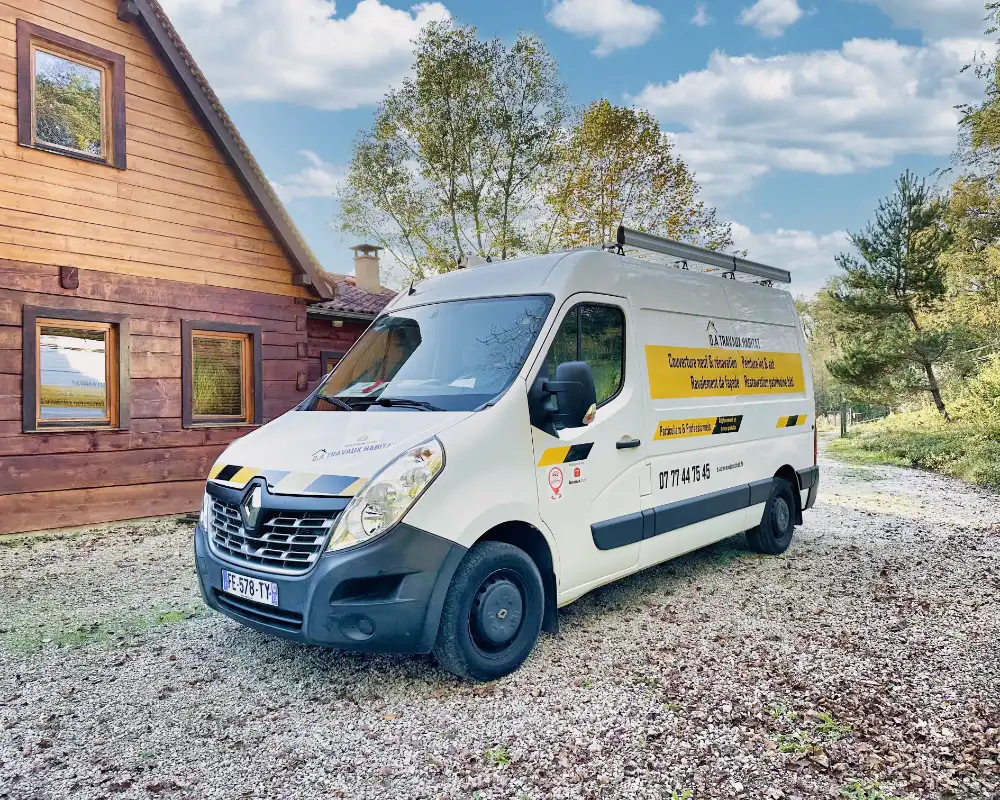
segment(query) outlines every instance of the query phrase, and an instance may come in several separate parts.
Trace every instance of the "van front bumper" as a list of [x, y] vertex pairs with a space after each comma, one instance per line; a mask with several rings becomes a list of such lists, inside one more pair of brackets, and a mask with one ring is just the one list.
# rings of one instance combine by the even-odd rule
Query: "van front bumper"
[[[196, 566], [203, 598], [210, 607], [251, 628], [302, 643], [347, 650], [380, 652], [427, 653], [434, 647], [445, 597], [452, 577], [467, 548], [417, 528], [401, 523], [387, 534], [370, 543], [348, 550], [331, 552], [320, 557], [315, 566], [303, 575], [289, 576], [256, 569], [241, 562], [220, 557], [210, 548], [207, 533], [198, 525], [195, 531]], [[278, 587], [278, 608], [249, 601], [222, 592], [222, 570], [275, 583]]]

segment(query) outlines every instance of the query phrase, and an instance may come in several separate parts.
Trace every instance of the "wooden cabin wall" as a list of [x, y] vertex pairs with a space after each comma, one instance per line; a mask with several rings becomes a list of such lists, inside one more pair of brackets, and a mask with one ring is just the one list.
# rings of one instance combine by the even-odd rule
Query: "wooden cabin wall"
[[342, 326], [335, 326], [330, 318], [310, 315], [307, 320], [308, 346], [308, 380], [310, 389], [314, 388], [322, 376], [321, 357], [323, 352], [346, 352], [368, 327], [371, 323], [367, 321], [341, 320]]
[[[180, 281], [201, 286], [237, 288], [294, 297], [309, 297], [307, 289], [293, 285], [293, 266], [257, 212], [234, 172], [209, 134], [202, 127], [167, 67], [137, 26], [117, 20], [117, 0], [0, 0], [0, 257], [40, 265], [62, 265], [108, 273]], [[16, 21], [20, 19], [125, 56], [127, 170], [17, 145]]]
[[[181, 423], [181, 319], [259, 325], [262, 329], [263, 412], [265, 421], [282, 414], [306, 395], [296, 388], [314, 359], [307, 359], [306, 306], [293, 298], [274, 294], [227, 289], [80, 269], [78, 289], [61, 289], [58, 265], [40, 265], [0, 259], [0, 533], [56, 528], [139, 517], [181, 513], [198, 508], [208, 470], [227, 444], [253, 426], [183, 429]], [[21, 407], [22, 319], [24, 305], [126, 314], [130, 324], [130, 430], [108, 431], [22, 433]]]

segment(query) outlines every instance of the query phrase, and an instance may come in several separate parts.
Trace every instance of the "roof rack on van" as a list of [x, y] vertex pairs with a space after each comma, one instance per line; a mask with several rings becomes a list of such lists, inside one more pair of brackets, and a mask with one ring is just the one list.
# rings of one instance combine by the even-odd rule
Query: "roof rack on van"
[[781, 283], [791, 283], [791, 274], [786, 270], [754, 262], [743, 258], [682, 243], [662, 237], [628, 228], [619, 225], [616, 244], [620, 254], [625, 246], [656, 252], [677, 257], [685, 262], [691, 261], [725, 269], [732, 278], [736, 272], [755, 276], [765, 280]]

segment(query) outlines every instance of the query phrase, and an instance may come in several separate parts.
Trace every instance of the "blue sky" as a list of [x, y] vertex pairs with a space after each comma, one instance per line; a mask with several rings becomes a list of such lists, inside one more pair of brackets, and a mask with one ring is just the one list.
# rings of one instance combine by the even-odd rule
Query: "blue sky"
[[574, 102], [582, 105], [600, 97], [649, 109], [675, 137], [677, 151], [696, 171], [705, 198], [733, 223], [737, 243], [753, 258], [793, 269], [795, 292], [814, 292], [833, 269], [833, 256], [845, 247], [845, 231], [859, 229], [902, 169], [926, 174], [947, 164], [956, 142], [956, 104], [979, 97], [981, 89], [972, 75], [958, 72], [986, 42], [982, 35], [983, 0], [437, 0], [417, 5], [386, 0], [161, 0], [299, 227], [328, 270], [351, 272], [350, 243], [330, 226], [337, 209], [334, 192], [345, 171], [356, 133], [370, 124], [375, 103], [410, 69], [412, 39], [426, 21], [449, 15], [459, 23], [476, 25], [482, 36], [510, 40], [521, 30], [540, 34], [557, 60]]

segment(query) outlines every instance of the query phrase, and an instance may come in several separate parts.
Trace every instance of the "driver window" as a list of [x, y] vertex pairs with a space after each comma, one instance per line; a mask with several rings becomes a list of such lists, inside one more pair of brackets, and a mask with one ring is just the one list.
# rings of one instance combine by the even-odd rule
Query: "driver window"
[[597, 392], [598, 407], [617, 395], [622, 386], [624, 371], [624, 315], [621, 309], [610, 306], [581, 304], [571, 309], [564, 318], [549, 351], [542, 370], [546, 378], [554, 378], [556, 365], [569, 361], [586, 361], [593, 371]]

